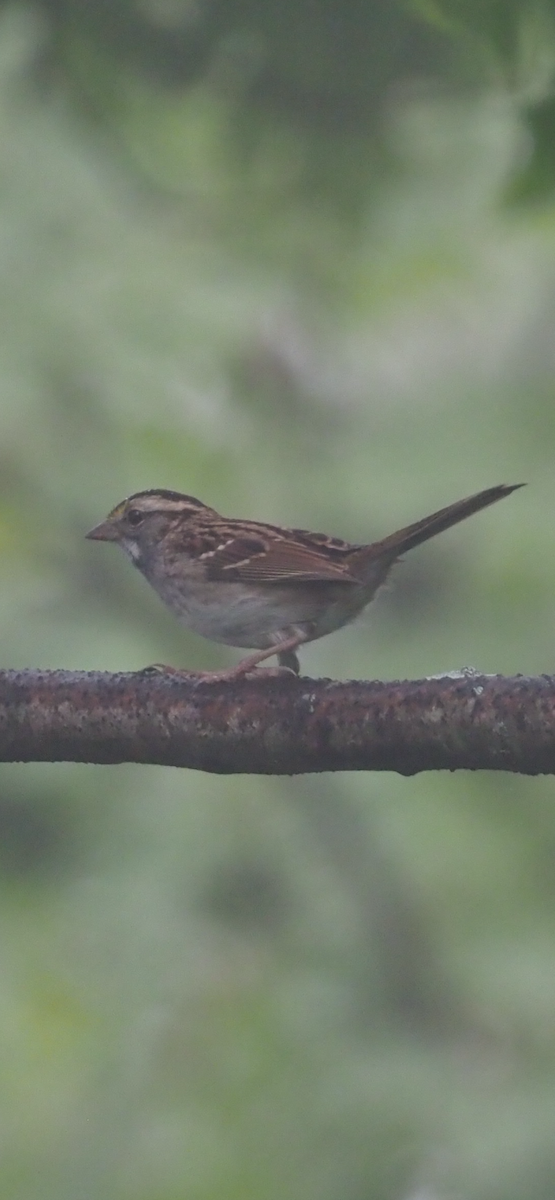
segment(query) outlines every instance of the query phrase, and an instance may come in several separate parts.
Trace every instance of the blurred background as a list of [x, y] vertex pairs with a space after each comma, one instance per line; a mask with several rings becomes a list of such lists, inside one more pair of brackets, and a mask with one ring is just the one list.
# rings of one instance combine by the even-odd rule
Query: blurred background
[[[364, 620], [301, 653], [305, 673], [337, 677], [418, 677], [469, 665], [487, 672], [552, 672], [555, 652], [555, 392], [555, 2], [546, 0], [39, 0], [0, 5], [0, 632], [3, 666], [131, 670], [159, 660], [204, 669], [232, 664], [239, 654], [186, 634], [116, 549], [84, 542], [84, 532], [129, 492], [153, 486], [186, 491], [224, 512], [370, 541], [482, 487], [526, 480], [530, 487], [412, 553]], [[555, 1193], [555, 820], [553, 780], [489, 774], [345, 775], [285, 779], [221, 778], [162, 768], [17, 765], [3, 768], [0, 796], [0, 1195], [13, 1200], [553, 1200]]]

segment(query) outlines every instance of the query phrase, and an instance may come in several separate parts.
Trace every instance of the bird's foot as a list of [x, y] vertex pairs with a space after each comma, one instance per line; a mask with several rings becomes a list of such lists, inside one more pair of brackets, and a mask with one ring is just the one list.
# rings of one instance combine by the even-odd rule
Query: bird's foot
[[185, 681], [198, 682], [231, 682], [241, 678], [250, 679], [294, 677], [298, 674], [292, 666], [282, 665], [275, 667], [258, 667], [252, 664], [247, 659], [233, 668], [211, 671], [197, 671], [156, 663], [138, 671], [137, 674], [142, 676], [159, 675], [168, 675], [174, 678], [180, 678]]

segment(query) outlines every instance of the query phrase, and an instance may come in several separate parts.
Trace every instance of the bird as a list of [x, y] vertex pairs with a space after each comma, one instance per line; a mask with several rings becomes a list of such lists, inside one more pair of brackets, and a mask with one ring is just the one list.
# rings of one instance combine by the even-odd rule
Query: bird
[[167, 666], [157, 668], [175, 674], [213, 680], [228, 680], [252, 673], [264, 660], [277, 655], [278, 667], [266, 669], [265, 674], [299, 673], [298, 648], [346, 626], [370, 603], [401, 555], [523, 486], [499, 484], [447, 506], [371, 544], [353, 543], [325, 534], [238, 518], [227, 518], [194, 497], [174, 491], [151, 489], [135, 493], [116, 505], [105, 519], [86, 534], [87, 539], [117, 543], [182, 625], [215, 642], [255, 650], [229, 670], [196, 672]]

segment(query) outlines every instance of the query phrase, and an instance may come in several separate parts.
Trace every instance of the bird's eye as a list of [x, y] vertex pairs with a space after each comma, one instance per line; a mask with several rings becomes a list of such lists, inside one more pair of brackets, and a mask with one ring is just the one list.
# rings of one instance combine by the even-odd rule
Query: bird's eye
[[128, 511], [127, 516], [127, 521], [131, 526], [136, 527], [142, 522], [144, 517], [144, 513], [137, 509], [133, 508]]

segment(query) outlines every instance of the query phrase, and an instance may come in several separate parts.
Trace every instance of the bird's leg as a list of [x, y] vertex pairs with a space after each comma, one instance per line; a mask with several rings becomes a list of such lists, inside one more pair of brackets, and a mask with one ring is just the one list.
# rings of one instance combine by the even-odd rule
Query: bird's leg
[[298, 656], [292, 648], [291, 650], [281, 651], [277, 653], [278, 662], [280, 668], [284, 668], [297, 675], [300, 673], [300, 665]]
[[264, 677], [274, 677], [299, 673], [299, 662], [295, 650], [306, 640], [306, 635], [297, 633], [286, 640], [248, 656], [240, 661], [235, 667], [218, 671], [197, 672], [162, 664], [154, 664], [138, 673], [146, 674], [153, 672], [208, 682], [230, 681], [251, 674], [258, 674], [255, 668], [262, 662], [274, 655], [278, 657], [279, 667], [264, 669]]
[[297, 633], [285, 641], [279, 642], [273, 646], [250, 655], [230, 670], [229, 677], [233, 678], [250, 673], [259, 663], [277, 654], [279, 667], [270, 669], [272, 674], [278, 674], [291, 673], [298, 674], [300, 668], [298, 658], [295, 651], [306, 639], [306, 635]]

